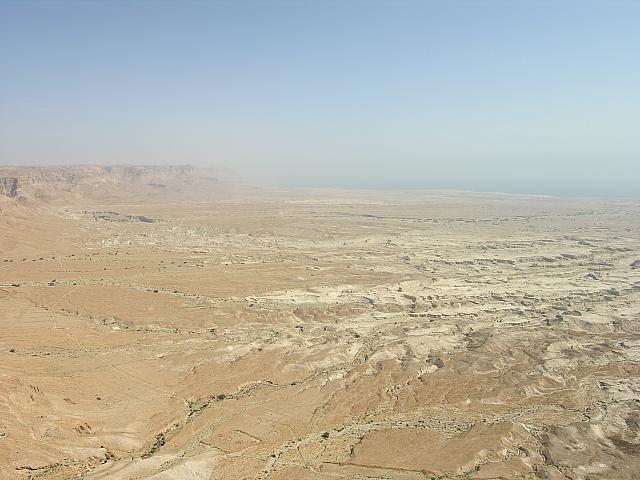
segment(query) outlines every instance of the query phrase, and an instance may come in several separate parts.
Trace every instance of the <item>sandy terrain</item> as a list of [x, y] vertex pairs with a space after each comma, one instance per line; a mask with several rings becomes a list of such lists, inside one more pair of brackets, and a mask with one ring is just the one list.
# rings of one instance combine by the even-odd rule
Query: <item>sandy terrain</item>
[[68, 193], [60, 202], [0, 198], [0, 479], [360, 479], [538, 478], [561, 479], [633, 479], [640, 468], [640, 203], [443, 193], [297, 192], [272, 191], [201, 200], [139, 195], [134, 203], [111, 184], [108, 199]]

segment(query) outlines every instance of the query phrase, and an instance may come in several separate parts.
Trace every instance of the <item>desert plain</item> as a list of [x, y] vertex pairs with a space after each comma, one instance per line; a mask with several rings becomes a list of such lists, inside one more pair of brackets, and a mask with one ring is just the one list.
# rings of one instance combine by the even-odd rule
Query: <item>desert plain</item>
[[81, 167], [64, 169], [3, 169], [0, 200], [0, 479], [170, 480], [226, 479], [634, 479], [640, 471], [640, 201], [632, 200], [576, 199], [453, 192], [258, 189], [213, 178], [204, 181], [189, 168]]

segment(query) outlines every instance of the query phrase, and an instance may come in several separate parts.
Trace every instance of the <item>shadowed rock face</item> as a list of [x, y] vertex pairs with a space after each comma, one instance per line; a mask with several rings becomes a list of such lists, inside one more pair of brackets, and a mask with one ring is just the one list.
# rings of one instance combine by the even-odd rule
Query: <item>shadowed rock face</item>
[[[0, 197], [0, 479], [317, 479], [321, 478], [448, 479], [634, 479], [640, 469], [640, 270], [634, 266], [640, 255], [640, 206], [636, 204], [444, 193], [271, 192], [265, 195], [193, 202], [131, 202], [125, 197], [102, 203], [99, 211], [76, 197], [74, 203], [39, 211]], [[129, 215], [156, 220], [152, 222], [126, 220]]]
[[9, 198], [16, 198], [18, 190], [18, 178], [14, 177], [0, 177], [0, 194]]

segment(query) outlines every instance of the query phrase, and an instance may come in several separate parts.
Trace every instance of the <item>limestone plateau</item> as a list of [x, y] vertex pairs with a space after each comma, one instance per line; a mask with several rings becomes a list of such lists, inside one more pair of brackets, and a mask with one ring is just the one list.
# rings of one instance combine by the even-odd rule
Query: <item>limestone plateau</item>
[[580, 200], [455, 192], [361, 192], [254, 188], [238, 183], [227, 170], [205, 171], [186, 166], [84, 166], [40, 168], [0, 167], [0, 479], [32, 480], [177, 479], [634, 479], [640, 470], [640, 202], [633, 200]]
[[194, 189], [200, 194], [210, 189], [210, 184], [220, 182], [220, 177], [226, 179], [233, 176], [233, 171], [223, 168], [202, 169], [187, 165], [147, 166], [129, 166], [125, 165], [107, 166], [85, 165], [87, 166], [49, 167], [0, 167], [0, 195], [24, 202], [37, 201], [55, 202], [59, 204], [96, 198], [104, 200], [108, 198], [147, 198], [166, 194], [166, 190], [188, 194]]

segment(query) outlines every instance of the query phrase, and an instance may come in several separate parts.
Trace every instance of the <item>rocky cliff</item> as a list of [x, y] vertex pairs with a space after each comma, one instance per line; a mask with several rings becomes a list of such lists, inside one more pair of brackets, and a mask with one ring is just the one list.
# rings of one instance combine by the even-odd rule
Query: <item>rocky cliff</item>
[[110, 166], [79, 166], [35, 167], [0, 167], [0, 195], [15, 199], [24, 203], [35, 202], [67, 202], [75, 200], [90, 199], [104, 200], [118, 198], [126, 198], [130, 199], [202, 194], [213, 191], [220, 182], [218, 174], [229, 177], [228, 170], [200, 169], [187, 165], [147, 166], [130, 166], [126, 165]]
[[0, 195], [5, 196], [11, 198], [16, 198], [17, 194], [18, 186], [18, 178], [14, 177], [10, 177], [0, 177]]

